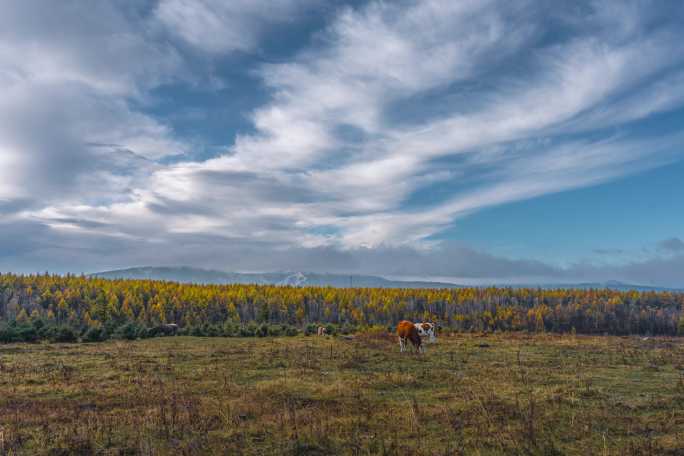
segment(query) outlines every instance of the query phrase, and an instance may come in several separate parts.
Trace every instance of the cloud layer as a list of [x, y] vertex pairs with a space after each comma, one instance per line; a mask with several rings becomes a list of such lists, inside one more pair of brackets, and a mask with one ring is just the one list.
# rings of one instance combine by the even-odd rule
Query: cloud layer
[[[250, 113], [251, 131], [238, 131], [221, 152], [202, 161], [189, 159], [197, 140], [181, 136], [150, 111], [156, 89], [176, 85], [195, 87], [228, 84], [217, 65], [238, 55], [259, 55], [264, 37], [289, 28], [323, 6], [317, 1], [239, 2], [164, 0], [157, 2], [108, 2], [83, 8], [81, 2], [47, 3], [36, 0], [0, 6], [0, 82], [7, 88], [0, 101], [0, 214], [4, 214], [5, 264], [39, 268], [42, 261], [61, 269], [144, 264], [213, 262], [222, 269], [349, 269], [406, 276], [481, 277], [584, 277], [585, 273], [651, 280], [644, 263], [625, 264], [612, 271], [502, 258], [434, 240], [457, 220], [480, 209], [603, 182], [680, 160], [684, 138], [675, 128], [652, 135], [637, 128], [640, 122], [684, 106], [684, 56], [681, 8], [660, 9], [647, 2], [593, 2], [549, 8], [544, 2], [375, 2], [329, 10], [321, 30], [283, 61], [253, 60], [243, 71], [270, 95]], [[656, 248], [650, 271], [681, 260], [677, 243], [668, 239]], [[34, 233], [32, 241], [18, 241], [22, 230]], [[69, 251], [70, 263], [49, 259]], [[162, 250], [181, 241], [185, 245], [174, 252]], [[667, 275], [668, 284], [683, 278]]]

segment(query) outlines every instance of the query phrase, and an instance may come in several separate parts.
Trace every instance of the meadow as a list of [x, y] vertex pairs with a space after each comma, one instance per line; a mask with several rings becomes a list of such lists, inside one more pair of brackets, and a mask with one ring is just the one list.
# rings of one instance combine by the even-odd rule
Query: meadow
[[313, 336], [242, 338], [165, 337], [133, 341], [114, 340], [95, 344], [21, 343], [0, 345], [0, 454], [142, 454], [243, 454], [247, 455], [298, 454], [498, 455], [503, 454], [540, 455], [684, 455], [684, 339], [675, 337], [597, 336], [513, 333], [442, 333], [437, 344], [429, 345], [425, 354], [400, 353], [395, 338], [382, 331], [343, 337]]

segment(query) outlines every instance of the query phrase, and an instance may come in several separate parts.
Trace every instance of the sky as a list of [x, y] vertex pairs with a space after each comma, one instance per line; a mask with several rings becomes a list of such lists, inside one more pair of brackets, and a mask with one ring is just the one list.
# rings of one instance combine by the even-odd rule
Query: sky
[[648, 285], [684, 288], [684, 7], [680, 1], [457, 1], [453, 0], [328, 2], [323, 0], [63, 0], [7, 0], [0, 7], [0, 271], [76, 273], [146, 265], [183, 265], [232, 271], [304, 271], [354, 273], [475, 283], [562, 283], [615, 280]]

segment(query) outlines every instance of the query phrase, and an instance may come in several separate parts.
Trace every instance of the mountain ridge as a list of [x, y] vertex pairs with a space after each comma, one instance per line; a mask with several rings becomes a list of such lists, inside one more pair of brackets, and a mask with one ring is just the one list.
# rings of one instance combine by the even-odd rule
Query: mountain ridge
[[88, 276], [111, 279], [139, 279], [164, 280], [185, 283], [220, 284], [247, 284], [293, 286], [318, 286], [380, 288], [458, 288], [463, 286], [447, 282], [391, 280], [380, 276], [353, 274], [342, 274], [283, 271], [278, 272], [250, 273], [228, 272], [184, 266], [172, 267], [145, 266], [105, 271], [90, 274]]
[[[462, 288], [466, 286], [449, 282], [410, 280], [396, 280], [374, 275], [321, 273], [294, 271], [285, 271], [257, 273], [230, 272], [186, 266], [143, 266], [97, 272], [88, 276], [110, 279], [138, 279], [163, 280], [184, 283], [217, 284], [246, 284], [292, 286], [329, 286], [341, 288], [355, 287], [366, 288]], [[612, 289], [622, 291], [666, 291], [681, 292], [681, 289], [631, 284], [612, 280], [604, 282], [554, 283], [482, 285], [514, 288], [573, 289]]]

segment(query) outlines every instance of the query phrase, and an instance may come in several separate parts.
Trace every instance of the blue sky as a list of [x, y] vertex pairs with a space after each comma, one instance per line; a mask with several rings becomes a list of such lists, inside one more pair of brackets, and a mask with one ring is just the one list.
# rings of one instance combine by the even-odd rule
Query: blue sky
[[318, 0], [151, 0], [103, 2], [28, 0], [0, 4], [0, 270], [82, 272], [140, 265], [184, 265], [240, 271], [307, 270], [445, 279], [470, 283], [557, 282], [615, 280], [684, 288], [684, 205], [681, 200], [684, 171], [684, 7], [677, 1], [514, 2], [445, 0], [325, 2]]
[[[678, 163], [592, 187], [543, 196], [481, 211], [456, 223], [454, 228], [442, 233], [442, 238], [458, 237], [461, 241], [480, 248], [491, 248], [515, 257], [531, 257], [543, 260], [552, 255], [558, 260], [567, 264], [588, 259], [607, 261], [617, 261], [641, 257], [660, 241], [679, 231], [684, 224], [684, 202], [676, 190], [684, 173], [684, 163]], [[510, 221], [501, 225], [502, 220]]]

